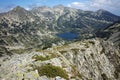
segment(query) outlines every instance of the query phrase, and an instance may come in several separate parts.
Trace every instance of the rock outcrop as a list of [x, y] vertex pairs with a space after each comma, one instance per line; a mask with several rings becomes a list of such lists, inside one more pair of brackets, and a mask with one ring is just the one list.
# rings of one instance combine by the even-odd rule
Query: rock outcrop
[[114, 45], [120, 48], [120, 36], [119, 38], [120, 34], [120, 21], [116, 22], [109, 26], [104, 29], [103, 29], [96, 33], [97, 36], [106, 40], [111, 41], [115, 44]]
[[[36, 49], [29, 52], [26, 52], [22, 54], [16, 54], [11, 56], [5, 56], [0, 58], [0, 79], [3, 80], [68, 80], [66, 79], [71, 80], [119, 80], [120, 78], [120, 68], [119, 70], [120, 64], [120, 51], [114, 47], [114, 45], [110, 42], [105, 41], [98, 39], [90, 39], [92, 40], [87, 40], [75, 42], [73, 43], [60, 46], [55, 46], [51, 48], [45, 49], [47, 50], [40, 50]], [[59, 69], [59, 71], [55, 70], [58, 69]], [[63, 74], [65, 75], [60, 75]]]

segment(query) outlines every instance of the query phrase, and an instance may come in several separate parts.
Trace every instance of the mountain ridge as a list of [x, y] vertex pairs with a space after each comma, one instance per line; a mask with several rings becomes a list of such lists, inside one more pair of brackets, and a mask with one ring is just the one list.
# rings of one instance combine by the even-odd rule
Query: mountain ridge
[[[36, 42], [36, 40], [41, 44], [41, 40], [43, 42], [44, 39], [49, 38], [51, 38], [47, 36], [48, 34], [52, 38], [59, 41], [58, 37], [55, 36], [56, 33], [69, 32], [78, 32], [80, 39], [89, 38], [89, 37], [93, 37], [94, 33], [94, 31], [104, 28], [109, 25], [116, 21], [120, 20], [120, 18], [117, 16], [111, 14], [106, 11], [99, 16], [95, 16], [98, 15], [97, 12], [83, 11], [82, 11], [78, 9], [70, 8], [71, 7], [58, 6], [53, 8], [45, 7], [39, 7], [29, 11], [19, 6], [17, 6], [17, 7], [10, 11], [5, 13], [2, 13], [2, 16], [0, 16], [0, 25], [1, 31], [0, 29], [1, 35], [1, 41], [7, 44], [19, 44], [26, 45], [26, 43], [27, 41], [29, 45], [31, 43], [35, 45], [37, 44], [32, 42]], [[106, 16], [105, 12], [107, 12], [108, 16]], [[36, 36], [36, 39], [35, 41], [34, 36]], [[47, 35], [46, 36], [41, 36], [43, 35]], [[14, 37], [14, 40], [11, 39]], [[42, 12], [41, 10], [42, 8]], [[90, 35], [92, 36], [89, 36]]]
[[116, 46], [120, 48], [120, 37], [119, 39], [120, 33], [120, 21], [118, 21], [114, 23], [103, 29], [96, 33], [97, 37], [99, 37], [109, 41], [112, 41]]
[[[91, 39], [87, 40], [79, 41], [65, 45], [51, 47], [51, 48], [44, 50], [39, 49], [25, 52], [21, 54], [17, 54], [10, 56], [12, 57], [7, 56], [0, 58], [1, 63], [0, 70], [0, 79], [16, 79], [16, 80], [20, 79], [20, 80], [29, 78], [31, 80], [35, 79], [42, 80], [48, 79], [49, 80], [53, 80], [57, 79], [62, 80], [72, 80], [76, 79], [81, 80], [85, 80], [89, 79], [96, 80], [100, 79], [103, 80], [110, 80], [108, 79], [118, 80], [120, 79], [119, 74], [119, 50], [115, 48], [111, 42], [107, 42], [103, 40], [97, 39]], [[61, 73], [57, 72], [51, 71], [51, 69], [54, 70], [56, 70], [55, 66], [60, 67], [56, 69], [60, 70], [60, 72]], [[44, 69], [42, 68], [46, 66], [48, 67]], [[64, 70], [65, 72], [63, 73], [63, 71], [61, 72], [61, 70]], [[51, 75], [54, 77], [49, 77], [49, 75]], [[60, 75], [60, 74], [65, 74], [63, 75], [65, 76]], [[68, 75], [65, 77], [66, 73]], [[42, 72], [42, 73], [40, 72], [41, 70]], [[55, 76], [53, 75], [56, 74]], [[7, 71], [6, 69], [7, 67]], [[47, 69], [47, 73], [46, 71]]]

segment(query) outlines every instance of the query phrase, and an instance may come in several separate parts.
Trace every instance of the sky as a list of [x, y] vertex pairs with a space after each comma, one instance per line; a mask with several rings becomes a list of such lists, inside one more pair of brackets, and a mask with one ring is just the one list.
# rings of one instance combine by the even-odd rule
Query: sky
[[32, 7], [45, 6], [53, 7], [53, 6], [61, 4], [65, 6], [79, 9], [86, 10], [95, 11], [99, 9], [104, 9], [113, 13], [120, 16], [120, 0], [0, 0], [0, 13], [9, 11], [10, 10], [17, 6], [19, 6], [23, 7], [28, 10], [34, 8]]

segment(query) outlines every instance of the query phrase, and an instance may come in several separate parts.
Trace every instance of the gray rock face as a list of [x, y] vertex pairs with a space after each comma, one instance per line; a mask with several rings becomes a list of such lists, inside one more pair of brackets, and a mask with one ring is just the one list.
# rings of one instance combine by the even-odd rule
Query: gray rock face
[[97, 33], [98, 37], [99, 37], [103, 38], [109, 41], [112, 41], [114, 44], [115, 45], [120, 48], [120, 36], [119, 38], [120, 34], [120, 22], [116, 22], [106, 28]]
[[[110, 46], [114, 46], [112, 44], [107, 42], [101, 41], [102, 42], [97, 41], [93, 41], [91, 44], [91, 41], [87, 41], [81, 44], [77, 44], [76, 46], [77, 47], [73, 49], [72, 52], [68, 50], [69, 51], [63, 54], [63, 55], [75, 65], [77, 69], [81, 74], [82, 75], [84, 80], [90, 79], [95, 80], [101, 80], [105, 78], [105, 80], [109, 80], [110, 79], [112, 80], [119, 79], [119, 69], [118, 72], [117, 77], [115, 76], [116, 74], [116, 69], [118, 69], [120, 63], [119, 60], [119, 56], [118, 58], [119, 54], [120, 56], [119, 51], [118, 51], [112, 47]], [[85, 46], [82, 48], [78, 47], [78, 45], [81, 45], [82, 47], [82, 44], [85, 44], [87, 48], [85, 48]], [[115, 58], [116, 55], [116, 60]]]
[[[39, 50], [39, 52], [33, 51], [30, 53], [25, 53], [20, 55], [18, 54], [14, 55], [10, 57], [4, 57], [0, 58], [0, 79], [3, 80], [20, 80], [24, 79], [35, 80], [65, 80], [65, 79], [59, 76], [53, 77], [48, 77], [47, 75], [41, 76], [40, 75], [38, 70], [39, 69], [34, 67], [38, 65], [40, 70], [40, 66], [47, 65], [59, 66], [61, 68], [67, 73], [68, 77], [69, 80], [90, 80], [88, 79], [95, 80], [119, 80], [120, 78], [119, 66], [120, 64], [120, 51], [117, 49], [115, 49], [112, 43], [97, 39], [93, 39], [91, 40], [86, 40], [73, 43], [66, 45], [60, 46], [56, 46], [46, 50]], [[38, 58], [32, 57], [36, 55], [41, 56], [43, 57]]]

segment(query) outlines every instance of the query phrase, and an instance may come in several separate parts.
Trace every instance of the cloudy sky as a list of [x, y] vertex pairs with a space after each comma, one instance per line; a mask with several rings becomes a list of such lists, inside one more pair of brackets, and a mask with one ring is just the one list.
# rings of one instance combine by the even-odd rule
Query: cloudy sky
[[100, 9], [104, 9], [109, 11], [115, 14], [120, 16], [120, 0], [1, 0], [0, 3], [0, 12], [5, 12], [9, 10], [10, 10], [16, 6], [18, 6], [18, 5], [23, 7], [27, 9], [30, 9], [37, 6], [49, 6], [51, 7], [56, 5], [61, 4], [65, 6], [71, 7], [84, 10], [90, 10], [94, 11]]

